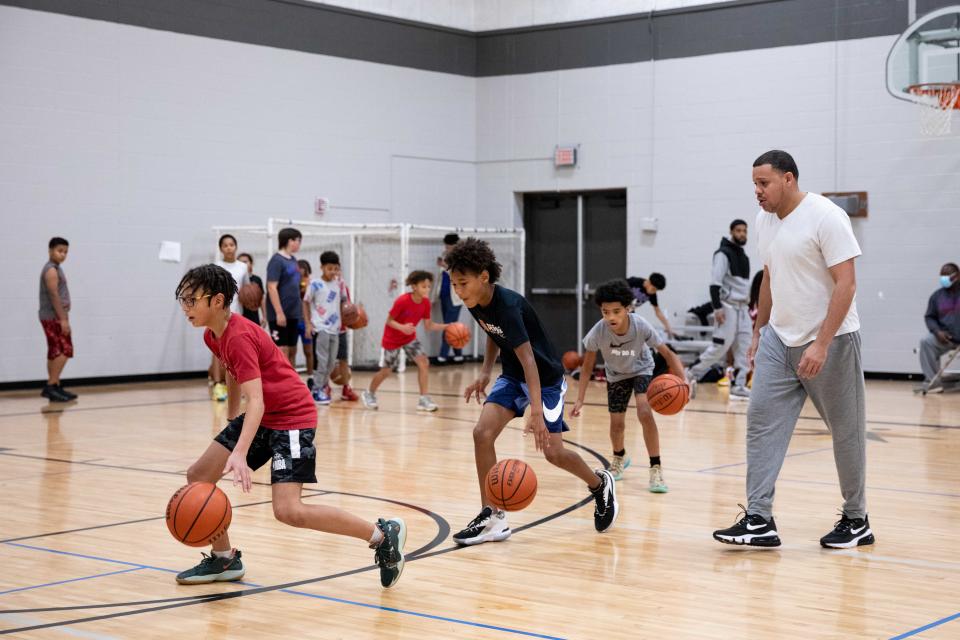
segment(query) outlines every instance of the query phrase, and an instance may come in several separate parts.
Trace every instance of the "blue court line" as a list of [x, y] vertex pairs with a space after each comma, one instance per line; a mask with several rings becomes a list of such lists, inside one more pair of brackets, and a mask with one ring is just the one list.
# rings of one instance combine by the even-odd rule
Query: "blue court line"
[[16, 588], [0, 591], [0, 595], [52, 586], [81, 581], [102, 577], [143, 570], [143, 567], [134, 567], [126, 569], [88, 576], [75, 578], [42, 584]]
[[960, 613], [952, 615], [930, 623], [899, 635], [890, 638], [890, 640], [901, 640], [915, 635], [935, 627], [960, 618]]
[[[564, 638], [481, 623], [379, 605], [359, 602], [289, 589], [280, 589], [281, 592], [355, 606], [380, 610], [469, 626], [499, 631], [548, 640], [565, 640]], [[129, 566], [133, 568], [101, 575], [111, 575], [117, 573], [124, 573], [141, 569], [148, 569], [170, 573], [179, 573], [175, 570], [101, 557], [12, 542], [5, 542], [7, 545], [44, 552]], [[237, 584], [253, 587], [260, 587], [264, 585], [237, 580]], [[70, 582], [88, 578], [79, 578], [62, 582]], [[34, 587], [26, 587], [21, 589], [29, 589], [47, 585], [38, 585]]]
[[[734, 467], [743, 466], [748, 463], [744, 461], [745, 462], [733, 463], [712, 467], [697, 470], [698, 473], [710, 472], [716, 470]], [[833, 447], [825, 447], [818, 449], [800, 452], [786, 455], [787, 458], [800, 456], [823, 452], [826, 451], [832, 451]]]

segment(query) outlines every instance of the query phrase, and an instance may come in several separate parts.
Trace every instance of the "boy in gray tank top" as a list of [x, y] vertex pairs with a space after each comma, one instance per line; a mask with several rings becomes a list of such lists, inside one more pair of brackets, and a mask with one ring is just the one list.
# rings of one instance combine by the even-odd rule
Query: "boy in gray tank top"
[[42, 268], [39, 286], [39, 317], [47, 342], [47, 359], [48, 381], [40, 394], [53, 402], [68, 402], [76, 399], [76, 395], [64, 389], [60, 383], [60, 375], [68, 359], [73, 357], [72, 333], [69, 321], [69, 312], [71, 307], [70, 296], [66, 278], [60, 266], [67, 257], [69, 245], [68, 241], [59, 237], [54, 237], [48, 242], [49, 260]]
[[604, 317], [583, 338], [585, 350], [579, 382], [578, 396], [572, 414], [575, 418], [580, 415], [598, 351], [602, 353], [605, 365], [611, 440], [613, 447], [613, 459], [609, 470], [618, 481], [632, 461], [625, 452], [625, 418], [631, 394], [636, 397], [637, 414], [642, 426], [644, 442], [650, 459], [649, 491], [662, 494], [668, 491], [663, 479], [660, 456], [658, 428], [645, 394], [655, 369], [651, 349], [655, 349], [666, 359], [671, 373], [683, 379], [685, 375], [683, 365], [677, 356], [661, 339], [649, 322], [631, 312], [634, 294], [626, 280], [612, 280], [601, 285], [595, 291], [594, 298]]

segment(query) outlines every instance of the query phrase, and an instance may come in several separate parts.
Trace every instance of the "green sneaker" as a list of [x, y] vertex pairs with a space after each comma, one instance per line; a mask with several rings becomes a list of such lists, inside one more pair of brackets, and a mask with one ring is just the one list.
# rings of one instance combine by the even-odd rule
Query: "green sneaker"
[[650, 468], [649, 477], [649, 491], [655, 493], [668, 493], [668, 488], [664, 481], [661, 466], [659, 465], [655, 465]]
[[630, 466], [632, 461], [630, 457], [626, 456], [620, 456], [614, 455], [609, 468], [611, 474], [615, 480], [621, 480], [623, 475], [624, 470]]
[[199, 564], [192, 568], [180, 573], [176, 577], [177, 582], [181, 584], [205, 584], [217, 581], [234, 581], [239, 580], [245, 575], [245, 569], [241, 560], [241, 552], [237, 549], [231, 558], [221, 558], [203, 553], [203, 558]]
[[399, 518], [385, 520], [381, 518], [377, 524], [384, 536], [383, 540], [375, 550], [375, 560], [380, 569], [381, 584], [385, 588], [390, 588], [399, 580], [404, 566], [403, 548], [406, 540], [406, 526], [403, 520]]

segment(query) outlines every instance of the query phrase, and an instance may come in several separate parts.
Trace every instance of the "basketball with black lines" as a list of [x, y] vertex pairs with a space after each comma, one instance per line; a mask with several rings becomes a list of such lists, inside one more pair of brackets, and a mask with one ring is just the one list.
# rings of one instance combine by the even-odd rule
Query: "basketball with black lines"
[[166, 521], [169, 531], [179, 542], [192, 547], [201, 547], [212, 543], [223, 535], [231, 523], [232, 515], [232, 507], [225, 493], [214, 484], [207, 482], [195, 482], [182, 487], [170, 498], [166, 510]]
[[647, 398], [650, 405], [653, 410], [663, 415], [673, 415], [682, 410], [688, 402], [690, 390], [688, 385], [684, 379], [672, 374], [663, 374], [653, 379], [647, 390]]
[[499, 462], [491, 468], [486, 477], [486, 487], [488, 496], [493, 505], [506, 511], [516, 511], [524, 509], [533, 501], [537, 490], [537, 480], [533, 469], [523, 461], [516, 459], [507, 459]]

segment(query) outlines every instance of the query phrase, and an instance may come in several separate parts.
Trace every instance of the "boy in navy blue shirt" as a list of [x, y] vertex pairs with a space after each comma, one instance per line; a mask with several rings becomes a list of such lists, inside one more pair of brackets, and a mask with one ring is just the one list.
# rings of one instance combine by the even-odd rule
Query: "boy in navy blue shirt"
[[[542, 450], [548, 461], [585, 481], [596, 501], [595, 528], [602, 533], [615, 522], [618, 512], [614, 479], [607, 470], [592, 471], [577, 452], [564, 448], [562, 432], [570, 430], [563, 419], [563, 403], [566, 387], [563, 368], [557, 354], [532, 306], [519, 293], [496, 285], [502, 269], [489, 245], [475, 238], [469, 238], [454, 246], [447, 255], [446, 261], [456, 293], [487, 334], [484, 362], [479, 379], [465, 389], [464, 397], [468, 403], [473, 396], [484, 407], [473, 432], [476, 465], [481, 498], [481, 512], [464, 529], [453, 536], [455, 542], [462, 545], [504, 540], [511, 534], [504, 512], [486, 503], [485, 478], [490, 468], [497, 463], [495, 441], [509, 421], [522, 415], [528, 406], [532, 409], [524, 433], [533, 433], [537, 449]], [[485, 392], [498, 352], [501, 357], [503, 370], [488, 396]]]

